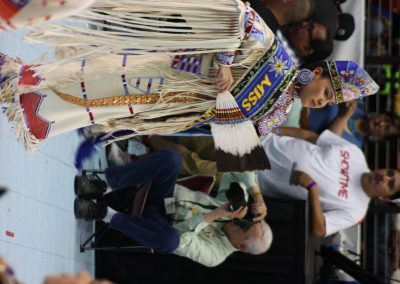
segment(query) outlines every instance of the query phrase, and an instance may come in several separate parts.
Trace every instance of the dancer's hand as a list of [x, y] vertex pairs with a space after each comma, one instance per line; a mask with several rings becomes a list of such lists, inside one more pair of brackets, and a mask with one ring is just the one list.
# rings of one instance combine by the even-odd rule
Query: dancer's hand
[[234, 82], [230, 67], [229, 66], [221, 65], [220, 64], [217, 77], [214, 82], [215, 86], [219, 89], [218, 90], [222, 92], [223, 91], [229, 90], [233, 83]]
[[341, 108], [340, 115], [348, 119], [353, 115], [357, 107], [357, 103], [354, 101], [349, 101], [341, 105]]

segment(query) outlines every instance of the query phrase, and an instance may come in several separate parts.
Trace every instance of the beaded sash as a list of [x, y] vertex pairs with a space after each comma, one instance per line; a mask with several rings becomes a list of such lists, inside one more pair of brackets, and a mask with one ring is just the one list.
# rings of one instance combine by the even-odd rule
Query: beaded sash
[[[296, 77], [296, 68], [290, 57], [279, 41], [275, 39], [272, 45], [263, 55], [257, 63], [242, 76], [238, 81], [231, 92], [245, 116], [252, 119], [254, 123], [265, 117], [270, 109], [277, 101]], [[210, 121], [214, 118], [215, 108], [213, 108], [194, 121], [187, 125], [184, 129], [199, 127]]]

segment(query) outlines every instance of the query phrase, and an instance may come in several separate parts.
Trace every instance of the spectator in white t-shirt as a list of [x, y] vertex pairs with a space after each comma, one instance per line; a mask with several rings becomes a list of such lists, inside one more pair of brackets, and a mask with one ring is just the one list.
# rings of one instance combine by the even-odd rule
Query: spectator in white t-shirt
[[[271, 170], [259, 172], [259, 183], [264, 195], [281, 198], [306, 199], [308, 194], [311, 218], [311, 234], [321, 237], [327, 236], [356, 224], [364, 218], [371, 198], [386, 198], [400, 190], [400, 171], [387, 169], [376, 170], [371, 172], [368, 167], [363, 153], [359, 148], [328, 130], [319, 135], [313, 132], [301, 129], [289, 128], [279, 128], [279, 134], [293, 136], [289, 137], [272, 134], [265, 137], [261, 140], [271, 164]], [[296, 169], [295, 174], [291, 176], [291, 170], [296, 162]]]

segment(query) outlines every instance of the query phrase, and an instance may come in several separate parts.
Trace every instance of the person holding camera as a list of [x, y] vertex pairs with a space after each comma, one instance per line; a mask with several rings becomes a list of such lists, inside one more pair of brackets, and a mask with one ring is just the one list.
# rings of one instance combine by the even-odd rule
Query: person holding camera
[[[79, 197], [75, 202], [75, 214], [77, 218], [96, 219], [102, 219], [110, 224], [111, 228], [121, 232], [141, 244], [161, 253], [171, 253], [182, 256], [209, 267], [218, 265], [234, 252], [239, 251], [252, 254], [261, 254], [268, 250], [272, 241], [272, 233], [268, 224], [263, 220], [268, 212], [257, 183], [257, 177], [255, 172], [238, 173], [227, 173], [222, 178], [218, 195], [214, 198], [202, 192], [192, 190], [176, 184], [181, 162], [179, 155], [171, 151], [159, 151], [126, 165], [106, 169], [105, 174], [108, 185], [115, 190], [126, 188], [145, 183], [151, 182], [150, 188], [146, 203], [141, 218], [114, 211], [103, 203], [85, 199], [88, 196], [92, 197], [97, 194], [102, 195], [106, 190], [106, 184], [102, 181], [94, 181], [81, 177], [76, 190]], [[226, 194], [232, 182], [237, 183], [253, 197], [254, 201], [249, 209], [243, 202], [239, 207], [230, 207]], [[252, 215], [247, 214], [251, 211]]]

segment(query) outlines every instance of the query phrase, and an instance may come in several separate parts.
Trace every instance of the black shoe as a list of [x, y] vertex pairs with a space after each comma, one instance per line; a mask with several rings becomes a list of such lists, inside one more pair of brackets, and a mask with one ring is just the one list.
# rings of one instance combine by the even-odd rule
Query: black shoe
[[98, 202], [96, 203], [93, 201], [80, 198], [76, 198], [74, 204], [74, 213], [76, 218], [81, 219], [93, 219], [100, 220], [104, 218], [106, 216], [107, 212], [107, 206], [105, 202]]
[[81, 175], [83, 176], [76, 176], [75, 179], [74, 186], [75, 194], [80, 197], [88, 199], [92, 199], [94, 198], [101, 197], [106, 190], [107, 190], [107, 186], [106, 182], [100, 179], [97, 175], [93, 175], [89, 177], [85, 175]]

